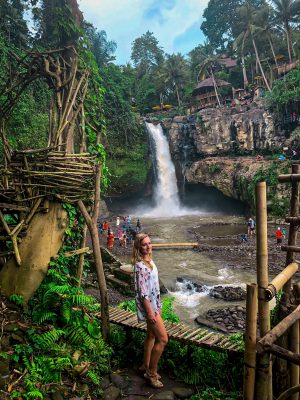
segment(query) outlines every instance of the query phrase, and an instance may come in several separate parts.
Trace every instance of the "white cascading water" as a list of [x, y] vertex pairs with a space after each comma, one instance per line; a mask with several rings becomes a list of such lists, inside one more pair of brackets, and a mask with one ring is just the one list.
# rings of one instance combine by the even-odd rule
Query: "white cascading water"
[[154, 146], [157, 172], [156, 182], [156, 186], [154, 190], [154, 198], [156, 206], [148, 215], [154, 215], [158, 217], [162, 217], [173, 216], [182, 214], [182, 208], [179, 201], [177, 182], [174, 165], [171, 158], [169, 146], [167, 139], [164, 135], [160, 124], [156, 125], [149, 123], [145, 123]]

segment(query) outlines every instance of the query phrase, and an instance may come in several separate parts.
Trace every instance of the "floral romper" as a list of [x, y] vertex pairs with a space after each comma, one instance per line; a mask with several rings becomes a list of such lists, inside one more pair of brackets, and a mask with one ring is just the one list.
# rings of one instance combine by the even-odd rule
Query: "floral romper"
[[150, 262], [152, 266], [152, 270], [145, 265], [143, 261], [140, 261], [135, 264], [134, 271], [135, 294], [135, 298], [137, 309], [137, 316], [139, 321], [146, 321], [146, 315], [143, 303], [143, 299], [148, 299], [151, 307], [155, 315], [157, 315], [162, 307], [160, 299], [160, 290], [157, 267], [153, 261]]

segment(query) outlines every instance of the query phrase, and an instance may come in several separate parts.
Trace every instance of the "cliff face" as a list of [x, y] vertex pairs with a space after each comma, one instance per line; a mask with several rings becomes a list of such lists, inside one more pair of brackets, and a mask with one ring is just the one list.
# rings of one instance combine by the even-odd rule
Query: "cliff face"
[[289, 163], [275, 160], [264, 160], [259, 161], [254, 157], [237, 157], [233, 155], [254, 150], [259, 151], [267, 149], [281, 149], [285, 146], [290, 146], [293, 136], [289, 136], [275, 126], [272, 116], [259, 104], [252, 103], [251, 108], [242, 110], [228, 109], [210, 109], [202, 110], [193, 115], [176, 117], [164, 120], [163, 125], [169, 136], [170, 148], [176, 167], [179, 184], [183, 181], [190, 183], [199, 183], [214, 187], [228, 196], [245, 202], [252, 206], [254, 202], [254, 190], [255, 182], [266, 179], [269, 184], [269, 201], [278, 208], [286, 202], [287, 191], [284, 185], [276, 186], [277, 174], [289, 172]]
[[266, 180], [268, 184], [268, 200], [270, 207], [277, 208], [285, 205], [290, 186], [284, 184], [276, 185], [278, 175], [289, 172], [289, 161], [269, 160], [257, 160], [253, 157], [236, 157], [232, 158], [226, 157], [210, 157], [194, 162], [186, 171], [186, 179], [188, 183], [200, 183], [217, 188], [225, 195], [245, 202], [253, 206], [255, 185], [260, 180]]
[[233, 152], [239, 152], [260, 149], [278, 148], [285, 144], [287, 139], [284, 133], [275, 127], [273, 119], [271, 115], [267, 113], [265, 109], [260, 106], [252, 105], [251, 109], [242, 111], [238, 111], [235, 109], [207, 109], [199, 111], [197, 114], [185, 117], [176, 117], [172, 120], [168, 119], [163, 121], [164, 127], [168, 130], [172, 153], [175, 159], [186, 160], [196, 159], [213, 155], [224, 155]]

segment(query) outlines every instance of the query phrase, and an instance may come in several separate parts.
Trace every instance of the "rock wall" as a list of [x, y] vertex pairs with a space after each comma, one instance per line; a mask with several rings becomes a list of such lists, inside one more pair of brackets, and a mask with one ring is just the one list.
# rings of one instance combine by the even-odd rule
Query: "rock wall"
[[275, 126], [272, 116], [260, 104], [252, 103], [251, 108], [238, 110], [234, 109], [204, 109], [195, 114], [188, 116], [177, 116], [172, 119], [167, 119], [163, 120], [163, 126], [168, 131], [171, 148], [172, 153], [175, 159], [179, 159], [183, 162], [213, 155], [225, 155], [229, 153], [233, 153], [263, 149], [270, 149], [285, 146], [288, 139], [286, 133]]
[[[276, 180], [277, 174], [289, 172], [290, 164], [276, 160], [265, 160], [257, 161], [255, 157], [237, 157], [238, 154], [249, 154], [253, 151], [259, 152], [270, 149], [282, 150], [284, 146], [289, 146], [296, 141], [298, 136], [284, 131], [276, 125], [272, 116], [264, 107], [262, 101], [257, 101], [246, 107], [239, 109], [205, 109], [188, 116], [177, 116], [171, 119], [167, 118], [163, 120], [162, 124], [168, 136], [173, 160], [175, 164], [179, 187], [184, 183], [203, 184], [217, 188], [227, 196], [243, 201], [253, 206], [253, 187], [250, 187], [259, 170], [269, 171], [265, 174]], [[285, 185], [281, 185], [274, 189], [274, 184], [269, 194], [274, 197], [270, 201], [283, 202], [288, 194]]]
[[[225, 195], [247, 203], [253, 206], [253, 194], [255, 179], [258, 175], [265, 176], [270, 180], [276, 181], [277, 174], [287, 173], [290, 170], [289, 161], [270, 160], [258, 160], [254, 157], [207, 157], [207, 158], [193, 162], [190, 167], [186, 169], [185, 175], [187, 183], [200, 183], [217, 188]], [[290, 186], [286, 184], [280, 184], [275, 188], [269, 185], [268, 198], [269, 204], [274, 203], [274, 201], [283, 202], [289, 194]]]

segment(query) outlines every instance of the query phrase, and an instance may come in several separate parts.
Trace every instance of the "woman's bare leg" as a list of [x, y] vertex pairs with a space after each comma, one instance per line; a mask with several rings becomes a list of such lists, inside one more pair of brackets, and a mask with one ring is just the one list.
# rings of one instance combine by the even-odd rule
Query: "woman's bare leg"
[[139, 368], [142, 370], [148, 370], [149, 368], [150, 359], [152, 350], [154, 345], [155, 340], [155, 336], [151, 330], [150, 330], [148, 325], [147, 324], [147, 329], [146, 336], [144, 344], [144, 352], [143, 365]]
[[155, 342], [151, 352], [150, 360], [149, 365], [149, 375], [157, 375], [158, 363], [162, 353], [168, 341], [168, 336], [162, 319], [159, 313], [155, 318], [156, 322], [155, 324], [147, 323], [150, 331], [154, 334], [155, 338]]

